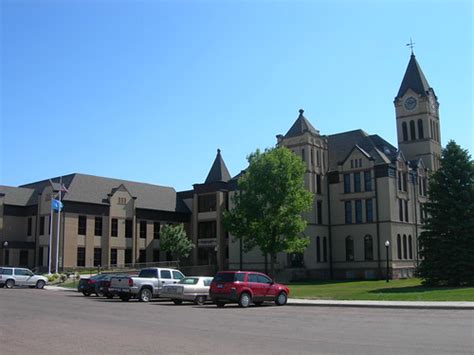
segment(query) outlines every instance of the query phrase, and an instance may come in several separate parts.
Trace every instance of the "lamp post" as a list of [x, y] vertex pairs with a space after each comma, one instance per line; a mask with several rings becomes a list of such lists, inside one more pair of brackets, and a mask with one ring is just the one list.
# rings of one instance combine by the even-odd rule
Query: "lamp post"
[[[7, 253], [8, 253], [7, 249], [9, 244], [8, 241], [6, 241], [3, 243], [4, 251], [4, 262], [5, 266], [8, 266], [9, 262], [9, 260], [8, 260], [7, 259]], [[9, 259], [9, 256], [8, 258]]]
[[385, 242], [386, 252], [387, 265], [386, 274], [386, 282], [389, 282], [389, 249], [390, 243], [388, 240]]

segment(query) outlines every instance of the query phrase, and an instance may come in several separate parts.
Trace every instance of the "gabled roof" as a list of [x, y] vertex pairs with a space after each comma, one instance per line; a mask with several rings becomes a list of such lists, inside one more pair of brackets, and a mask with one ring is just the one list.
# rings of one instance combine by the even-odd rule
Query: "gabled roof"
[[231, 177], [227, 168], [224, 162], [220, 153], [220, 149], [217, 150], [217, 155], [205, 181], [205, 183], [220, 182], [225, 182], [230, 181]]
[[[67, 187], [68, 191], [64, 195], [62, 200], [67, 201], [108, 205], [108, 195], [118, 190], [127, 190], [134, 197], [136, 197], [136, 207], [138, 208], [165, 211], [189, 213], [189, 210], [173, 188], [150, 184], [110, 178], [109, 178], [76, 173], [62, 177], [63, 184]], [[37, 192], [42, 192], [45, 187], [51, 185], [50, 180], [45, 180], [38, 182], [22, 186], [19, 188], [27, 188]], [[31, 198], [29, 204], [37, 203], [36, 198]], [[59, 180], [59, 177], [51, 179], [56, 184]]]
[[4, 204], [8, 205], [21, 206], [26, 206], [30, 204], [29, 202], [35, 197], [35, 190], [33, 189], [17, 187], [4, 186], [0, 186], [0, 195], [4, 195]]
[[306, 132], [310, 132], [316, 135], [319, 135], [319, 131], [315, 129], [307, 119], [303, 116], [304, 110], [300, 108], [298, 117], [296, 120], [285, 136], [285, 138], [299, 136]]
[[400, 87], [396, 98], [400, 98], [405, 94], [408, 89], [411, 89], [415, 92], [421, 95], [425, 95], [431, 89], [416, 59], [414, 54], [411, 54], [410, 60]]
[[356, 145], [357, 146], [372, 157], [375, 161], [375, 164], [390, 162], [397, 151], [397, 149], [389, 143], [377, 135], [368, 135], [364, 130], [355, 130], [327, 136], [328, 138], [329, 170], [336, 170], [339, 163], [343, 162]]

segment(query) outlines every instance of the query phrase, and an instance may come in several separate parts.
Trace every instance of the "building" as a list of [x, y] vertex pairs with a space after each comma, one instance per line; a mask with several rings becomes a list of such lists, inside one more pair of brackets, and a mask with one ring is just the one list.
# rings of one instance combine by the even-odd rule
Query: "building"
[[[438, 101], [433, 89], [429, 85], [413, 53], [394, 101], [398, 142], [398, 148], [377, 135], [369, 135], [363, 129], [324, 136], [312, 125], [302, 111], [285, 135], [277, 135], [277, 145], [291, 149], [306, 164], [305, 187], [314, 194], [313, 210], [305, 214], [308, 224], [305, 232], [312, 240], [304, 254], [278, 255], [276, 268], [289, 278], [376, 278], [385, 276], [387, 261], [393, 277], [411, 277], [418, 260], [418, 240], [425, 212], [423, 207], [427, 194], [427, 175], [437, 169], [441, 152]], [[232, 179], [219, 150], [204, 183], [194, 184], [192, 190], [176, 192], [173, 188], [80, 174], [54, 178], [17, 187], [0, 187], [0, 238], [2, 249], [0, 264], [46, 267], [49, 259], [49, 231], [52, 230], [52, 261], [63, 268], [118, 265], [166, 260], [167, 256], [159, 247], [160, 226], [169, 223], [184, 223], [188, 234], [196, 246], [188, 262], [193, 265], [212, 265], [220, 269], [265, 269], [265, 259], [257, 249], [244, 254], [239, 241], [229, 236], [222, 225], [222, 212], [232, 207], [232, 195], [236, 192], [238, 175]], [[63, 196], [64, 210], [58, 223], [55, 212], [51, 220], [50, 200], [63, 190], [67, 189]], [[59, 249], [59, 260], [55, 260], [57, 244]], [[58, 226], [60, 238], [55, 240]]]

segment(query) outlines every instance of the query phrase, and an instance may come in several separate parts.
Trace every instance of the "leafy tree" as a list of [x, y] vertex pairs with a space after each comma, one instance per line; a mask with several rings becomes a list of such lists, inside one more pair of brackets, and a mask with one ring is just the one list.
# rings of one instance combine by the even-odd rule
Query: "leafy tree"
[[305, 189], [303, 177], [306, 169], [300, 158], [284, 147], [267, 149], [263, 154], [258, 150], [247, 157], [249, 164], [247, 171], [238, 179], [238, 191], [233, 197], [234, 208], [224, 213], [224, 225], [230, 233], [238, 238], [242, 238], [244, 249], [248, 251], [258, 246], [264, 255], [270, 255], [270, 274], [274, 276], [274, 264], [277, 253], [284, 251], [289, 253], [296, 252], [303, 252], [309, 243], [309, 238], [302, 235], [307, 223], [300, 215], [311, 208], [313, 198], [311, 193]]
[[424, 283], [430, 285], [448, 285], [452, 286], [469, 285], [474, 285], [474, 163], [467, 151], [463, 149], [451, 140], [442, 152], [442, 157], [440, 161], [440, 169], [431, 176], [429, 186], [429, 196], [427, 206], [428, 217], [425, 221], [424, 230], [419, 237], [421, 262], [417, 270], [418, 275], [424, 279]]
[[184, 229], [184, 224], [180, 224], [175, 226], [171, 225], [166, 225], [161, 229], [160, 238], [160, 247], [163, 251], [170, 252], [174, 258], [179, 262], [181, 258], [187, 258], [192, 250], [195, 246], [189, 239]]

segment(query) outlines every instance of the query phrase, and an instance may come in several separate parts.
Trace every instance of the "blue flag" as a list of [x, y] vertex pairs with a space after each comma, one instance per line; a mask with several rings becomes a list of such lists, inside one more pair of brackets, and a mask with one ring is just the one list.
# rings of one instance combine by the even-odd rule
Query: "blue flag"
[[52, 199], [51, 204], [51, 208], [55, 211], [60, 212], [58, 211], [62, 210], [63, 206], [62, 202], [58, 200], [54, 199]]

